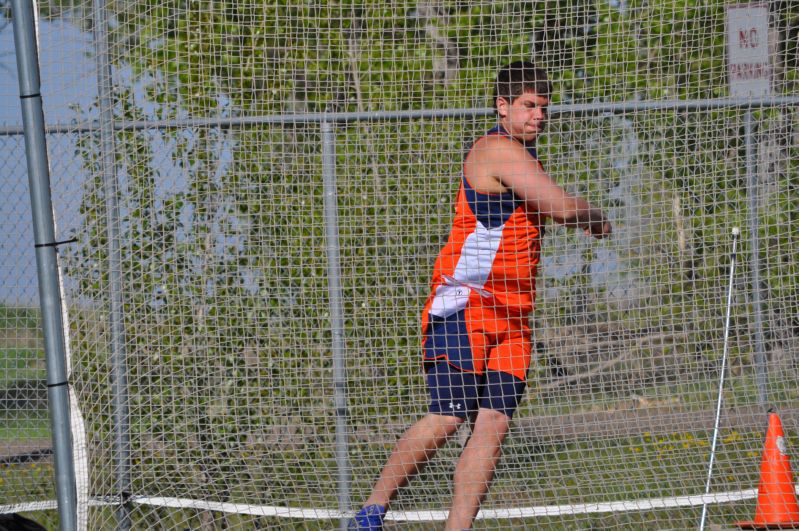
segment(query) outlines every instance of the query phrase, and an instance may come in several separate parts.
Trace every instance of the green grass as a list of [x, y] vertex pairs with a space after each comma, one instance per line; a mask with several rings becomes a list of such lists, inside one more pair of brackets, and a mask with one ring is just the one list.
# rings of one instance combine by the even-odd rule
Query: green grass
[[[495, 481], [485, 507], [533, 507], [635, 501], [645, 504], [650, 499], [697, 495], [704, 493], [710, 446], [708, 432], [682, 432], [656, 435], [645, 433], [638, 437], [620, 438], [585, 438], [543, 443], [512, 433], [504, 452]], [[590, 529], [620, 528], [625, 529], [685, 529], [697, 527], [702, 507], [692, 506], [669, 509], [554, 516], [523, 520], [477, 521], [475, 529]], [[721, 430], [718, 444], [711, 492], [738, 491], [757, 487], [764, 433]], [[453, 444], [436, 457], [425, 472], [402, 491], [394, 505], [395, 509], [445, 508], [451, 498], [450, 481], [458, 451], [457, 444]], [[709, 523], [724, 524], [752, 518], [755, 500], [745, 502], [709, 505]], [[371, 485], [371, 477], [355, 477], [353, 483], [353, 500], [363, 500]], [[388, 450], [375, 448], [365, 453], [376, 462], [360, 463], [369, 467], [384, 459]], [[434, 529], [443, 528], [403, 523], [397, 529]], [[789, 438], [796, 439], [796, 433], [788, 433]]]
[[43, 350], [35, 349], [9, 348], [0, 348], [0, 389], [7, 387], [12, 382], [22, 380], [46, 380], [45, 354]]
[[[11, 399], [13, 396], [13, 402], [4, 404], [5, 408], [0, 413], [0, 448], [10, 448], [10, 444], [31, 439], [50, 438], [50, 431], [48, 413], [43, 398], [44, 381], [46, 383], [46, 367], [44, 350], [40, 345], [42, 335], [40, 313], [37, 308], [23, 307], [14, 307], [0, 304], [0, 397]], [[36, 409], [30, 408], [34, 403], [24, 401], [27, 396], [31, 401], [36, 400]]]
[[36, 332], [35, 338], [40, 336], [41, 322], [40, 312], [38, 308], [8, 306], [0, 303], [0, 334], [7, 330], [30, 330]]
[[[617, 409], [629, 409], [631, 398], [628, 392], [582, 392], [579, 401], [575, 401], [573, 389], [566, 385], [561, 393], [551, 393], [545, 396], [536, 394], [534, 376], [530, 381], [531, 392], [520, 407], [517, 414], [519, 418], [530, 416], [547, 416], [597, 410], [610, 411]], [[667, 383], [649, 386], [644, 389], [636, 390], [636, 400], [646, 401], [652, 405], [660, 404], [687, 411], [714, 410], [718, 395], [719, 379], [717, 375], [684, 383]], [[725, 408], [754, 406], [757, 402], [758, 390], [754, 374], [747, 373], [725, 378], [723, 404]], [[792, 380], [772, 378], [768, 383], [768, 402], [773, 405], [794, 404], [799, 400], [799, 389]]]
[[0, 415], [0, 449], [5, 441], [19, 441], [27, 439], [42, 439], [51, 437], [50, 423], [47, 411], [30, 413], [9, 417], [7, 413]]
[[[709, 450], [706, 433], [676, 433], [657, 437], [645, 434], [638, 438], [580, 440], [567, 443], [538, 444], [517, 440], [507, 445], [494, 488], [485, 506], [538, 506], [648, 499], [702, 493]], [[521, 520], [479, 520], [473, 529], [602, 529], [607, 528], [650, 529], [674, 529], [691, 528], [698, 522], [700, 507], [686, 507], [666, 510], [572, 515]], [[725, 429], [721, 434], [714, 475], [713, 492], [756, 487], [758, 479], [759, 454], [762, 444], [762, 433], [739, 433]], [[450, 478], [458, 444], [452, 444], [436, 458], [430, 469], [403, 491], [397, 501], [396, 508], [445, 507], [450, 496], [449, 483], [441, 478]], [[14, 478], [15, 483], [0, 483], [0, 499], [10, 500], [22, 492], [29, 499], [53, 499], [51, 479], [31, 464], [4, 468], [0, 473]], [[197, 512], [139, 507], [133, 512], [136, 525], [165, 528], [174, 523], [197, 529], [203, 520]], [[332, 529], [335, 521], [309, 521], [214, 514], [215, 521], [252, 528], [259, 526], [278, 529]], [[751, 518], [754, 510], [754, 500], [733, 504], [710, 505], [709, 523], [724, 524]], [[355, 479], [353, 500], [360, 500], [372, 481], [372, 477]], [[403, 522], [386, 529], [442, 529], [443, 524], [416, 524]], [[53, 511], [34, 515], [36, 520], [54, 529], [57, 517]], [[330, 476], [330, 498], [323, 506], [336, 508], [334, 478]], [[114, 519], [110, 512], [95, 516], [112, 530]], [[18, 420], [16, 428], [31, 433], [33, 428]], [[383, 456], [377, 450], [367, 453], [375, 458], [375, 465]]]
[[[37, 462], [11, 465], [0, 465], [0, 504], [12, 504], [39, 501], [55, 500], [53, 468], [50, 461]], [[49, 530], [58, 529], [59, 518], [56, 510], [19, 513], [26, 518], [33, 520]]]
[[[45, 403], [37, 401], [43, 397], [43, 388], [46, 377], [43, 351], [37, 349], [15, 348], [0, 348], [0, 397], [12, 394], [23, 397], [23, 401], [15, 405], [6, 405], [6, 409], [0, 413], [0, 447], [3, 441], [17, 441], [29, 439], [50, 437], [49, 419]], [[24, 401], [25, 395], [36, 401], [37, 409], [31, 409]]]
[[[629, 438], [589, 438], [546, 442], [518, 439], [508, 442], [487, 507], [536, 506], [639, 500], [703, 493], [709, 453], [709, 431], [692, 433], [646, 434]], [[664, 510], [555, 516], [523, 520], [477, 520], [474, 529], [599, 529], [608, 528], [655, 529], [693, 528], [697, 526], [702, 507], [687, 507]], [[44, 381], [45, 377], [44, 353], [30, 339], [40, 337], [38, 311], [0, 306], [0, 391], [20, 382]], [[724, 430], [719, 444], [712, 491], [740, 490], [757, 486], [763, 434]], [[394, 508], [414, 510], [423, 507], [445, 508], [450, 496], [452, 468], [458, 453], [457, 443], [452, 443], [398, 498]], [[55, 499], [53, 475], [49, 461], [0, 467], [0, 499], [7, 503]], [[278, 488], [277, 482], [286, 482], [286, 499], [291, 499], [292, 487], [302, 491], [304, 484], [330, 484], [326, 493], [314, 492], [314, 498], [327, 508], [337, 507], [335, 467], [326, 462], [323, 467], [300, 456], [288, 461], [283, 472], [271, 478], [261, 471], [251, 470], [253, 482]], [[623, 406], [629, 395], [591, 392], [575, 403], [573, 393], [537, 397], [533, 392], [520, 411], [519, 416], [570, 413], [599, 406], [608, 410]], [[652, 403], [679, 399], [679, 407], [688, 410], [706, 409], [716, 398], [718, 380], [712, 375], [705, 380], [652, 386], [640, 395]], [[47, 410], [22, 410], [0, 413], [0, 447], [11, 442], [50, 437]], [[137, 527], [165, 528], [174, 525], [184, 528], [200, 528], [205, 517], [198, 512], [148, 507], [135, 507], [132, 516]], [[279, 529], [332, 529], [336, 521], [312, 521], [213, 514], [216, 524], [245, 528], [265, 527]], [[752, 518], [754, 500], [709, 506], [709, 523], [723, 525]], [[727, 379], [724, 405], [751, 405], [758, 394], [752, 378], [746, 376]], [[391, 448], [368, 444], [353, 445], [351, 458], [360, 468], [377, 471]], [[799, 390], [789, 386], [779, 388], [771, 384], [769, 390], [772, 401], [788, 403], [799, 398]], [[93, 509], [91, 522], [113, 530], [115, 521], [112, 508]], [[362, 499], [371, 486], [372, 474], [353, 478], [353, 504]], [[444, 523], [409, 523], [389, 524], [386, 529], [421, 530], [442, 529]], [[26, 514], [49, 529], [57, 528], [57, 511]], [[264, 500], [247, 498], [253, 494], [246, 488], [237, 493], [235, 487], [229, 494], [238, 501], [273, 504]]]

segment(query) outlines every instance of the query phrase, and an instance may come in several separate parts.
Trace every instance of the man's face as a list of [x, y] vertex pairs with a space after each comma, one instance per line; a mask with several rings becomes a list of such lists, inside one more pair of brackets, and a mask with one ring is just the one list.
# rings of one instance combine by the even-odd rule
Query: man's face
[[511, 136], [523, 142], [532, 142], [544, 130], [547, 119], [547, 107], [550, 99], [538, 95], [534, 92], [525, 92], [510, 103], [503, 97], [497, 98], [497, 108], [500, 124]]

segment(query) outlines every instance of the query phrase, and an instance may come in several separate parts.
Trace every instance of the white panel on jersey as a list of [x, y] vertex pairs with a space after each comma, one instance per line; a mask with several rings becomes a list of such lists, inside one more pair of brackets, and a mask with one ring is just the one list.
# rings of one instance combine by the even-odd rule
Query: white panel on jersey
[[491, 272], [492, 266], [501, 242], [504, 225], [495, 228], [489, 229], [478, 221], [474, 232], [467, 237], [462, 248], [461, 253], [452, 276], [445, 275], [443, 284], [437, 288], [435, 297], [430, 310], [431, 314], [440, 317], [446, 317], [465, 308], [471, 291], [478, 291], [484, 296], [491, 296], [483, 288]]

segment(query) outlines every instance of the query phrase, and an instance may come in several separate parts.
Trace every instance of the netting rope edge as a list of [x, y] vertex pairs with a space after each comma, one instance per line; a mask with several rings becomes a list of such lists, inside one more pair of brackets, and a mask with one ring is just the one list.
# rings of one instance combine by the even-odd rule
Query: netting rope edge
[[[754, 499], [757, 495], [757, 489], [742, 490], [702, 495], [680, 496], [611, 502], [499, 509], [482, 509], [478, 515], [477, 519], [509, 519], [596, 513], [627, 512], [728, 503]], [[204, 510], [244, 515], [281, 517], [310, 520], [335, 519], [352, 516], [352, 512], [342, 512], [338, 510], [268, 506], [239, 503], [217, 502], [180, 498], [145, 496], [132, 496], [129, 502], [139, 505], [185, 509]], [[385, 519], [396, 521], [411, 521], [422, 522], [447, 520], [448, 511], [432, 510], [418, 511], [390, 511]], [[52, 510], [58, 508], [55, 500], [49, 501], [0, 505], [0, 514]], [[115, 506], [119, 501], [104, 499], [91, 499], [88, 505], [92, 507]]]

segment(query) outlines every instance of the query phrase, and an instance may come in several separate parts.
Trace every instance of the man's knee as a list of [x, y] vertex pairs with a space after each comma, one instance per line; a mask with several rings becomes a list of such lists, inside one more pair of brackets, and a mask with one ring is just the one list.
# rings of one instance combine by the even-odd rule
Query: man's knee
[[472, 437], [485, 438], [496, 438], [497, 442], [501, 443], [508, 431], [510, 426], [511, 418], [503, 412], [490, 409], [481, 408], [478, 413], [472, 431]]

